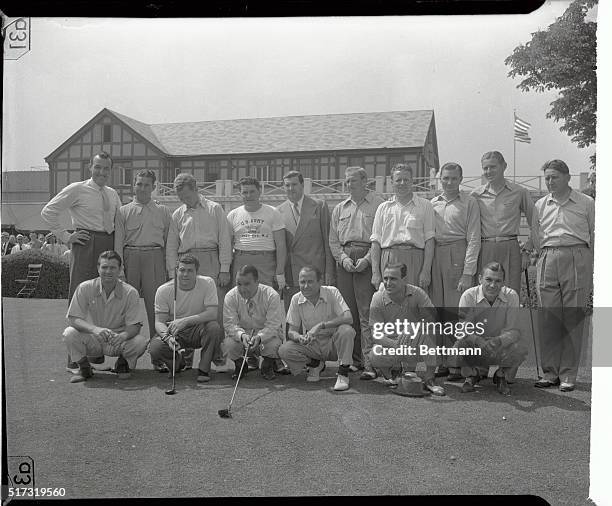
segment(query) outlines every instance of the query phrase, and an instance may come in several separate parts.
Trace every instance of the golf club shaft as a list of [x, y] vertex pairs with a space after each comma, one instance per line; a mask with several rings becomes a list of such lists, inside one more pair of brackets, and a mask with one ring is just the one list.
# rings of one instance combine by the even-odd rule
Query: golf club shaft
[[[247, 355], [250, 348], [250, 344], [248, 345], [247, 345], [240, 369], [235, 387], [227, 410], [231, 409], [231, 405], [232, 405], [239, 382], [242, 376], [242, 372], [247, 360]], [[253, 334], [253, 332], [250, 333]]]
[[533, 320], [532, 305], [531, 293], [529, 280], [528, 269], [525, 269], [524, 273], [525, 275], [526, 287], [527, 293], [529, 300], [529, 309], [531, 326], [532, 334], [534, 349], [534, 353], [538, 378], [539, 380], [541, 377], [539, 367], [537, 352], [535, 333], [535, 328]]
[[[173, 323], [176, 319], [176, 311], [177, 289], [177, 269], [175, 265], [174, 274], [174, 285], [173, 308]], [[175, 369], [176, 357], [176, 347], [174, 344], [172, 347], [173, 354], [172, 373], [172, 390], [175, 391], [175, 377], [176, 373]]]

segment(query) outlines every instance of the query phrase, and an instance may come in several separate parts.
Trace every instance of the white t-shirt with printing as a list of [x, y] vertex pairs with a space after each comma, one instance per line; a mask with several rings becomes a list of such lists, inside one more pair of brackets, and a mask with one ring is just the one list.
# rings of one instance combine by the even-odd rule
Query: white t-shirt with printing
[[254, 212], [249, 212], [245, 210], [244, 205], [234, 209], [228, 213], [228, 220], [233, 234], [234, 242], [234, 248], [237, 250], [254, 251], [275, 251], [276, 248], [273, 236], [273, 232], [281, 230], [285, 228], [280, 212], [275, 208], [269, 205], [262, 204], [261, 208]]

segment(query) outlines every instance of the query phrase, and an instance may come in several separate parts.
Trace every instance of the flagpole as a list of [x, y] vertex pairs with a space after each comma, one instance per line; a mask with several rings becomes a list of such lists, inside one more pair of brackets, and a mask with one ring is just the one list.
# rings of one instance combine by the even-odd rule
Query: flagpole
[[[513, 182], [516, 183], [516, 136], [513, 131]], [[513, 130], [516, 123], [516, 113], [514, 108], [513, 110], [513, 114], [514, 118], [513, 125]]]

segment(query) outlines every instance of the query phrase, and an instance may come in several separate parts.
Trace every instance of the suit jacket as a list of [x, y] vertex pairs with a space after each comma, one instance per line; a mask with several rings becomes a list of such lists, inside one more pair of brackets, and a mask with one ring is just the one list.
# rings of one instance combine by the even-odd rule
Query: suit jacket
[[[298, 286], [298, 277], [300, 269], [306, 265], [313, 265], [320, 269], [323, 274], [330, 273], [335, 276], [335, 261], [330, 251], [328, 239], [329, 235], [330, 215], [329, 208], [324, 201], [304, 195], [304, 198], [300, 215], [300, 220], [294, 235], [285, 227], [287, 251], [287, 259], [285, 271], [287, 286]], [[278, 208], [286, 227], [292, 228], [291, 224], [295, 225], [293, 212], [291, 208], [292, 203], [288, 200], [281, 204]]]

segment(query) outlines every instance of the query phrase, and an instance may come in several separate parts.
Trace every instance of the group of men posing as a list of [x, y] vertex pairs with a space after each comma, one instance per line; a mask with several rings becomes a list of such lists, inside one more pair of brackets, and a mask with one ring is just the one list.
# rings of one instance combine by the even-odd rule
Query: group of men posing
[[[362, 381], [384, 375], [387, 386], [396, 387], [402, 372], [414, 372], [419, 361], [425, 362], [423, 389], [435, 395], [444, 395], [444, 388], [435, 384], [435, 376], [464, 381], [461, 391], [470, 392], [488, 373], [489, 365], [499, 365], [492, 379], [499, 393], [508, 394], [518, 367], [528, 354], [517, 322], [521, 279], [533, 250], [538, 254], [536, 286], [540, 308], [540, 350], [544, 377], [534, 385], [543, 388], [559, 385], [562, 391], [574, 390], [592, 278], [594, 235], [594, 199], [571, 188], [569, 170], [563, 160], [550, 160], [542, 168], [549, 193], [534, 204], [527, 189], [504, 178], [506, 163], [501, 153], [492, 150], [481, 157], [483, 173], [488, 182], [468, 195], [459, 191], [463, 168], [454, 162], [440, 168], [441, 194], [430, 201], [414, 194], [412, 167], [399, 163], [391, 171], [394, 196], [386, 202], [367, 188], [367, 172], [361, 167], [348, 167], [344, 176], [350, 195], [330, 212], [325, 202], [304, 194], [304, 180], [300, 172], [290, 172], [283, 177], [287, 200], [277, 208], [260, 203], [261, 187], [258, 180], [248, 176], [239, 181], [243, 205], [225, 214], [221, 205], [202, 197], [192, 174], [178, 174], [173, 185], [182, 205], [172, 213], [152, 199], [156, 173], [144, 169], [135, 176], [133, 201], [123, 207], [116, 192], [106, 185], [113, 165], [109, 155], [102, 152], [92, 158], [91, 179], [66, 186], [41, 212], [54, 234], [71, 246], [69, 326], [64, 333], [73, 383], [92, 377], [92, 364], [104, 362], [104, 355], [119, 357], [114, 368], [120, 378], [127, 378], [148, 346], [154, 368], [164, 372], [173, 366], [176, 372], [191, 367], [194, 349], [201, 348], [197, 382], [208, 382], [212, 365], [234, 360], [236, 378], [246, 356], [267, 380], [279, 373], [307, 374], [307, 381], [318, 382], [326, 361], [339, 361], [335, 391], [349, 389], [349, 373], [360, 371]], [[480, 332], [456, 335], [438, 332], [407, 335], [395, 322], [458, 321], [478, 323]], [[426, 353], [423, 349], [480, 348], [480, 356]], [[151, 336], [140, 335], [139, 296], [144, 298]], [[71, 214], [74, 233], [61, 229], [58, 214], [67, 209]], [[521, 215], [525, 216], [531, 232], [524, 246], [518, 240]], [[417, 354], [400, 354], [407, 343], [413, 345]], [[373, 338], [372, 328], [394, 329]]]

